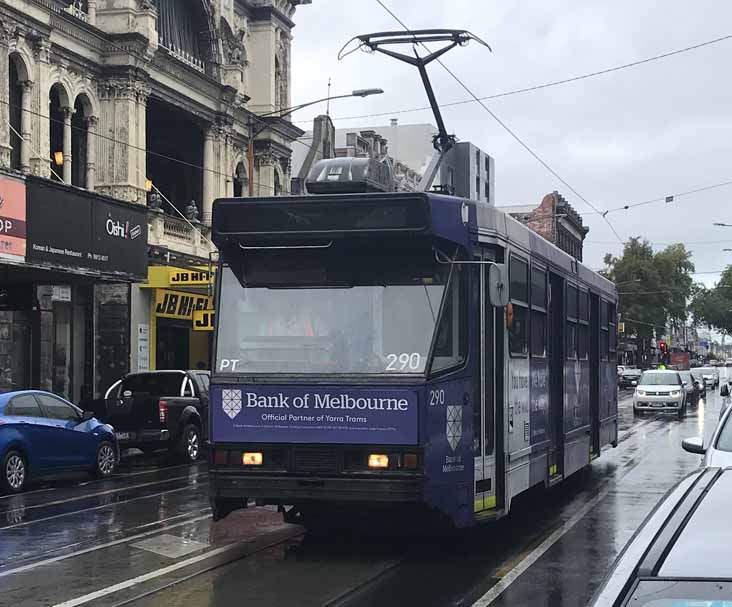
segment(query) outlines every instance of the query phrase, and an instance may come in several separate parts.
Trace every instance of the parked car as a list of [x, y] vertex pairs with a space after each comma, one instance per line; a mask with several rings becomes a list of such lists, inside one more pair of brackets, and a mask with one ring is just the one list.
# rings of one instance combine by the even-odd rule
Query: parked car
[[684, 387], [686, 391], [686, 401], [688, 406], [697, 406], [701, 397], [701, 393], [702, 391], [700, 382], [696, 381], [690, 371], [682, 370], [678, 372], [681, 378]]
[[732, 358], [727, 358], [724, 362], [724, 366], [727, 367], [732, 367]]
[[633, 394], [633, 410], [635, 416], [644, 411], [665, 412], [674, 412], [680, 419], [685, 417], [687, 407], [686, 392], [679, 372], [670, 370], [652, 370], [643, 373]]
[[642, 374], [641, 370], [635, 367], [626, 367], [623, 372], [618, 381], [619, 388], [630, 388], [634, 387], [640, 378]]
[[91, 412], [84, 412], [73, 404], [51, 393], [40, 391], [15, 391], [0, 395], [0, 460], [2, 464], [0, 484], [5, 491], [18, 492], [23, 490], [29, 479], [71, 471], [87, 471], [99, 477], [106, 477], [112, 474], [118, 461], [118, 449], [113, 428], [98, 421]]
[[167, 370], [128, 374], [110, 386], [105, 395], [101, 418], [115, 426], [117, 440], [121, 448], [136, 447], [148, 452], [164, 448], [174, 452], [187, 461], [195, 461], [200, 455], [203, 441], [207, 440], [209, 391], [209, 372], [194, 370]]
[[721, 606], [727, 604], [732, 594], [732, 562], [729, 558], [727, 537], [729, 505], [732, 501], [732, 469], [699, 468], [676, 485], [656, 507], [620, 554], [590, 604], [594, 607], [610, 607], [618, 605], [630, 605], [634, 607]]
[[[705, 448], [702, 436], [684, 439], [682, 443], [683, 449], [688, 452], [704, 456], [702, 465], [708, 467], [715, 466], [719, 466], [723, 467], [732, 466], [732, 407], [727, 406], [723, 407], [720, 420], [712, 435], [711, 439]], [[724, 385], [722, 387], [723, 391], [728, 386]]]
[[707, 366], [699, 368], [698, 371], [701, 375], [706, 385], [716, 389], [719, 385], [720, 379], [719, 372], [716, 368]]

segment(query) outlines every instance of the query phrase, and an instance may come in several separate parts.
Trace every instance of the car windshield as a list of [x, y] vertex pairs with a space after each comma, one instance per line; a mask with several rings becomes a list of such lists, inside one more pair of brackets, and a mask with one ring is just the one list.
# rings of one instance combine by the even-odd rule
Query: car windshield
[[[301, 257], [299, 265], [289, 256], [267, 255], [255, 260], [250, 257], [237, 274], [232, 267], [223, 267], [221, 278], [216, 368], [221, 373], [376, 374], [413, 374], [425, 371], [451, 268], [436, 263], [431, 250], [415, 254], [384, 252], [369, 257], [326, 253]], [[442, 309], [443, 326], [435, 347], [435, 365], [450, 366], [459, 354], [456, 342], [461, 331], [458, 327], [460, 270], [454, 270], [451, 289]]]
[[645, 372], [642, 376], [638, 385], [645, 386], [670, 385], [679, 385], [679, 377], [677, 373], [663, 372]]
[[715, 373], [714, 369], [710, 367], [704, 367], [698, 369], [698, 372], [704, 375], [711, 375]]

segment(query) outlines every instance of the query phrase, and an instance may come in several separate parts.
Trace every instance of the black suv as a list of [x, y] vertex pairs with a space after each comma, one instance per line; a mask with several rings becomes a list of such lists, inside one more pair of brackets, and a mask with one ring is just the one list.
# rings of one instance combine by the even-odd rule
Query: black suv
[[601, 588], [590, 604], [596, 607], [669, 607], [699, 605], [717, 606], [728, 605], [732, 594], [732, 561], [729, 557], [732, 543], [732, 527], [729, 523], [729, 506], [732, 501], [732, 469], [707, 468], [698, 470], [688, 476], [666, 495], [631, 539], [617, 559]]

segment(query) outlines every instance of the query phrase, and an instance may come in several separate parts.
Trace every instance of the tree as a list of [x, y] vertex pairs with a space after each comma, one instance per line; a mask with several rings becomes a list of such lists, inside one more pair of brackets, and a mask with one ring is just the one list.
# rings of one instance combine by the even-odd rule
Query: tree
[[728, 266], [722, 274], [718, 283], [711, 290], [699, 285], [689, 306], [696, 324], [704, 323], [726, 334], [732, 334], [732, 266]]
[[602, 273], [618, 285], [619, 299], [618, 308], [623, 320], [627, 321], [628, 333], [644, 338], [653, 337], [654, 329], [663, 330], [669, 322], [676, 325], [684, 323], [688, 316], [688, 303], [694, 285], [691, 275], [694, 270], [690, 252], [680, 243], [671, 245], [655, 254], [649, 241], [634, 236], [625, 244], [622, 256], [614, 257], [608, 253], [605, 258], [606, 270]]

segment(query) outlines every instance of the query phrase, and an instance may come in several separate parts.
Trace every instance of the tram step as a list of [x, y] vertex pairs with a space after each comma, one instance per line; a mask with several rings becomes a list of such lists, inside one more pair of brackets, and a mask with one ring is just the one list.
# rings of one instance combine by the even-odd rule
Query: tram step
[[555, 485], [563, 480], [563, 475], [561, 474], [555, 474], [550, 477], [548, 482], [548, 486], [550, 487]]

